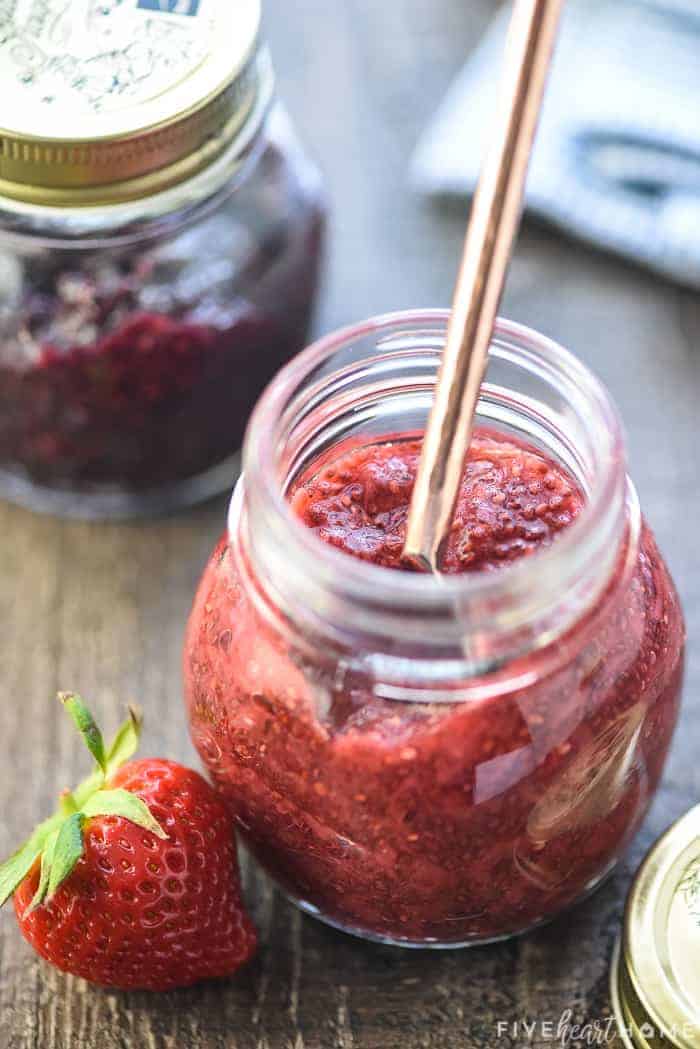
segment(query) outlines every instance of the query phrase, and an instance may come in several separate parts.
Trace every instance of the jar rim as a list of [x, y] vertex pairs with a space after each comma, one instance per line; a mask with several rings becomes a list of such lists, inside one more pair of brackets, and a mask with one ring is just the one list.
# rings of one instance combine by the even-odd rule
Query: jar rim
[[[548, 546], [493, 573], [475, 572], [436, 577], [427, 574], [400, 572], [352, 557], [325, 543], [294, 515], [275, 471], [280, 422], [292, 392], [342, 347], [366, 336], [383, 337], [398, 328], [446, 327], [450, 312], [442, 308], [391, 313], [377, 316], [326, 335], [287, 364], [270, 383], [255, 408], [248, 427], [243, 454], [243, 485], [250, 478], [247, 494], [264, 514], [275, 520], [277, 540], [284, 543], [287, 557], [299, 558], [314, 571], [326, 571], [327, 578], [341, 579], [343, 594], [360, 600], [367, 594], [391, 607], [410, 607], [430, 617], [445, 607], [477, 603], [482, 608], [497, 606], [507, 590], [525, 598], [534, 578], [567, 580], [566, 564], [586, 550], [592, 560], [596, 553], [590, 542], [592, 523], [604, 515], [611, 521], [609, 532], [620, 541], [626, 507], [625, 443], [619, 414], [603, 384], [581, 361], [554, 341], [521, 324], [499, 318], [493, 336], [525, 347], [532, 361], [553, 374], [564, 370], [596, 414], [595, 434], [602, 471], [579, 516]], [[233, 498], [229, 512], [229, 534], [234, 535], [239, 508]], [[613, 509], [618, 523], [611, 522]]]
[[[53, 248], [113, 247], [151, 238], [160, 234], [164, 227], [178, 228], [199, 218], [202, 211], [213, 208], [240, 185], [259, 161], [264, 144], [261, 136], [274, 114], [274, 95], [271, 82], [266, 91], [260, 93], [255, 105], [237, 133], [221, 152], [199, 170], [194, 171], [186, 178], [142, 196], [101, 204], [85, 201], [79, 206], [27, 202], [0, 194], [0, 225], [3, 237], [42, 243]], [[281, 121], [278, 109], [273, 119]]]

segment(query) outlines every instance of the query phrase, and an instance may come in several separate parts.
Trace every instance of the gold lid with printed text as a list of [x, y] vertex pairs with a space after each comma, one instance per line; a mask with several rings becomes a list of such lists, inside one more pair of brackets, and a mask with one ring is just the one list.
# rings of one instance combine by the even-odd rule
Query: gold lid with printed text
[[611, 973], [611, 997], [621, 1039], [626, 1049], [700, 1049], [700, 806], [697, 806], [670, 828], [648, 854], [635, 879], [626, 906], [623, 934], [616, 950]]
[[0, 97], [6, 100], [0, 115], [0, 196], [33, 204], [67, 206], [105, 204], [142, 198], [190, 178], [222, 154], [270, 95], [272, 74], [267, 53], [259, 48], [260, 0], [0, 0]]

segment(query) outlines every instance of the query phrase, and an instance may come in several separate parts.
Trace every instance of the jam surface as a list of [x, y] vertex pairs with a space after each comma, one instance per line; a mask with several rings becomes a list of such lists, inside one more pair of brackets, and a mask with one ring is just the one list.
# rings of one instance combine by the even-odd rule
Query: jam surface
[[[441, 569], [445, 575], [473, 571], [492, 571], [547, 544], [578, 515], [584, 503], [583, 493], [573, 480], [557, 466], [533, 450], [483, 431], [474, 434]], [[325, 466], [293, 491], [292, 506], [298, 517], [324, 541], [358, 558], [389, 568], [405, 568], [402, 557], [408, 510], [421, 452], [419, 439], [360, 447]]]
[[[683, 670], [684, 626], [677, 595], [651, 533], [644, 526], [634, 567], [613, 579], [599, 604], [552, 646], [521, 661], [528, 685], [461, 702], [405, 702], [381, 698], [381, 684], [363, 664], [325, 650], [314, 656], [284, 637], [253, 601], [225, 538], [215, 551], [201, 583], [189, 623], [183, 662], [193, 740], [232, 809], [242, 836], [257, 858], [290, 895], [339, 927], [395, 942], [453, 944], [485, 941], [527, 930], [590, 892], [612, 868], [641, 823], [659, 780], [677, 717]], [[572, 522], [585, 504], [582, 492], [565, 470], [536, 451], [483, 431], [474, 436], [446, 558], [446, 572], [506, 572], [513, 559], [533, 556]], [[388, 568], [397, 568], [421, 442], [385, 440], [327, 459], [294, 487], [290, 501], [296, 514], [323, 542]]]

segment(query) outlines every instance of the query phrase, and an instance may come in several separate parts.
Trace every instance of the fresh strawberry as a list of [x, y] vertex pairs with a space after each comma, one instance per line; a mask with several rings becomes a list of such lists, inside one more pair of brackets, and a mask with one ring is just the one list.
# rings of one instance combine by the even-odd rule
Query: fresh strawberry
[[133, 710], [108, 749], [88, 709], [76, 695], [62, 694], [60, 698], [75, 722], [96, 763], [94, 771], [75, 791], [62, 794], [57, 812], [39, 826], [16, 854], [0, 867], [0, 907], [14, 893], [15, 910], [22, 933], [39, 954], [60, 969], [99, 984], [125, 989], [163, 990], [231, 974], [250, 958], [256, 947], [256, 932], [242, 905], [235, 843], [229, 814], [215, 792], [199, 774], [170, 761], [149, 759], [129, 762], [138, 745], [141, 719]]

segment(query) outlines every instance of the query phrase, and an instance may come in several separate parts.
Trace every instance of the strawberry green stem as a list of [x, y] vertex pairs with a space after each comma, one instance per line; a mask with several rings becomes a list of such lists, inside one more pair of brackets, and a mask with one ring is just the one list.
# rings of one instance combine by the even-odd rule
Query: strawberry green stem
[[129, 706], [129, 715], [107, 748], [91, 712], [76, 693], [60, 693], [58, 697], [77, 728], [95, 763], [92, 773], [73, 791], [66, 790], [61, 793], [57, 810], [53, 815], [38, 826], [30, 837], [0, 868], [0, 908], [40, 862], [39, 883], [27, 913], [50, 900], [56, 891], [71, 874], [84, 852], [84, 831], [91, 819], [103, 816], [115, 816], [125, 819], [162, 838], [168, 837], [139, 796], [122, 789], [110, 789], [109, 783], [116, 770], [131, 758], [138, 746], [143, 718], [137, 709]]

